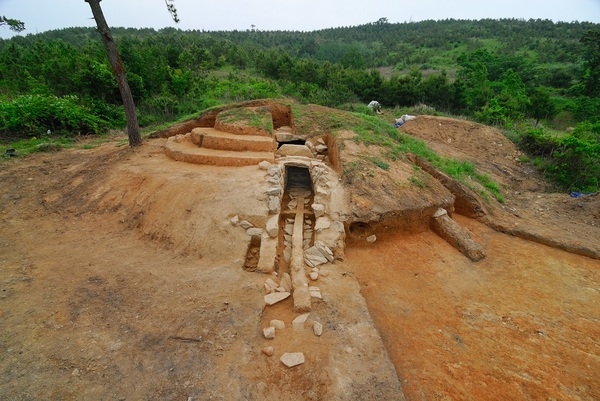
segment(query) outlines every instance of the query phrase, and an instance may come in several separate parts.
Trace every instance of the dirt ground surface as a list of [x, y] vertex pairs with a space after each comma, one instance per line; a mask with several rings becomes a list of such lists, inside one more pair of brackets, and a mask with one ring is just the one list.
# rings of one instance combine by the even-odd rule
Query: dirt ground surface
[[[254, 166], [233, 168], [190, 165], [168, 159], [163, 152], [164, 139], [148, 139], [138, 151], [116, 146], [117, 140], [92, 149], [78, 149], [2, 162], [0, 211], [0, 399], [243, 400], [403, 400], [507, 400], [600, 400], [600, 260], [540, 244], [540, 239], [593, 253], [600, 247], [600, 196], [574, 199], [554, 192], [532, 169], [517, 162], [518, 152], [495, 131], [465, 121], [421, 117], [402, 126], [405, 132], [423, 138], [440, 153], [471, 160], [502, 183], [505, 203], [489, 205], [490, 225], [457, 215], [452, 216], [484, 247], [487, 258], [473, 263], [431, 231], [410, 234], [379, 230], [374, 244], [365, 242], [366, 232], [349, 237], [345, 260], [329, 265], [330, 276], [318, 279], [324, 300], [314, 301], [310, 319], [323, 323], [324, 335], [316, 337], [309, 326], [295, 329], [289, 326], [295, 316], [289, 299], [266, 309], [263, 300], [265, 275], [243, 271], [248, 239], [244, 231], [229, 224], [235, 214], [261, 227], [267, 215], [264, 173]], [[278, 361], [282, 352], [304, 352], [307, 362], [289, 370]], [[287, 323], [273, 340], [266, 340], [261, 332], [273, 318]], [[260, 350], [273, 345], [275, 354], [269, 357]], [[498, 230], [529, 238], [512, 237]]]

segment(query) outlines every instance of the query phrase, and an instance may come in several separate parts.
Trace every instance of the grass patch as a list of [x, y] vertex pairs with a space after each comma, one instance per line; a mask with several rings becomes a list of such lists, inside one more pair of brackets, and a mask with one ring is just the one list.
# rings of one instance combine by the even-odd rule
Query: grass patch
[[266, 107], [240, 107], [238, 108], [233, 108], [219, 113], [218, 118], [223, 123], [239, 125], [245, 125], [263, 130], [271, 134], [272, 134], [274, 129], [273, 126], [272, 116], [270, 108]]
[[74, 138], [44, 136], [41, 138], [34, 137], [30, 139], [24, 139], [2, 144], [0, 146], [0, 155], [4, 158], [8, 158], [26, 156], [33, 153], [48, 152], [55, 152], [65, 148], [73, 147], [76, 142]]

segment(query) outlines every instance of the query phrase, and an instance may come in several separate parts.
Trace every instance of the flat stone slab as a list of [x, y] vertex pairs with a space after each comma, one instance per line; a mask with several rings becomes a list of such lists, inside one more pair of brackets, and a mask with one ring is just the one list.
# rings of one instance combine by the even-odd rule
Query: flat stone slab
[[310, 149], [306, 145], [301, 145], [283, 144], [277, 151], [277, 153], [283, 156], [300, 156], [309, 158], [313, 158], [314, 156]]
[[273, 305], [287, 298], [291, 295], [289, 292], [273, 292], [275, 293], [268, 294], [264, 296], [265, 303], [268, 305]]
[[304, 354], [301, 352], [296, 352], [292, 353], [285, 353], [281, 356], [280, 360], [283, 364], [289, 368], [303, 364], [305, 361]]

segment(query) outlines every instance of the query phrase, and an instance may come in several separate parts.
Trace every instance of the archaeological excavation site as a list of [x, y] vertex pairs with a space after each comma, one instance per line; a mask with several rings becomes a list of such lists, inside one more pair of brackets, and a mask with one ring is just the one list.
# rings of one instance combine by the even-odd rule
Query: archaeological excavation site
[[[520, 151], [495, 128], [452, 118], [419, 115], [397, 128], [387, 118], [280, 100], [258, 100], [213, 108], [189, 120], [151, 134], [139, 149], [125, 149], [115, 140], [90, 149], [74, 149], [8, 164], [0, 179], [11, 190], [1, 197], [3, 254], [2, 288], [3, 328], [0, 334], [3, 374], [0, 398], [15, 399], [305, 400], [542, 399], [600, 399], [598, 376], [597, 294], [600, 289], [600, 199], [596, 195], [576, 200], [553, 190], [532, 166], [522, 163]], [[470, 173], [457, 177], [444, 168], [450, 163], [469, 163]]]

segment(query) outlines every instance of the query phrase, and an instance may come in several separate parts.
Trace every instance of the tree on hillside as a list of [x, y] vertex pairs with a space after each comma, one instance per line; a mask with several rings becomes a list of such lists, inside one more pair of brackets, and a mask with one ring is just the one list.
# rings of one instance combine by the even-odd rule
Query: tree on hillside
[[25, 30], [25, 24], [21, 21], [15, 19], [11, 19], [4, 16], [0, 16], [0, 26], [8, 26], [10, 30], [14, 31], [15, 32], [20, 32], [24, 30]]
[[[104, 17], [103, 12], [100, 6], [100, 0], [84, 0], [90, 5], [94, 19], [96, 22], [98, 30], [102, 38], [113, 73], [117, 81], [124, 107], [129, 143], [130, 147], [135, 147], [141, 145], [141, 135], [133, 98], [127, 79], [123, 64], [114, 41], [109, 27]], [[175, 22], [179, 22], [176, 9], [173, 3], [174, 0], [165, 0], [167, 9]]]
[[586, 50], [584, 54], [585, 60], [585, 70], [584, 81], [586, 93], [587, 96], [594, 97], [600, 96], [600, 30], [591, 30], [585, 33], [581, 39], [581, 43], [585, 44]]

